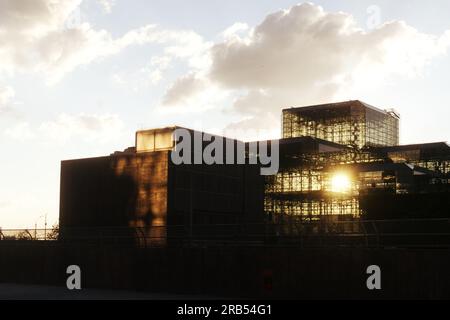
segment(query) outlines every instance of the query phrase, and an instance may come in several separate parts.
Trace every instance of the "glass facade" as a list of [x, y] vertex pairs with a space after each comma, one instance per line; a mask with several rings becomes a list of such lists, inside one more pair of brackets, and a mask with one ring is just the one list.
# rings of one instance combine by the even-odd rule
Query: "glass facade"
[[137, 131], [136, 136], [136, 152], [149, 152], [165, 150], [171, 150], [174, 146], [173, 133], [176, 128], [164, 128], [162, 129], [157, 129]]
[[[330, 215], [336, 215], [352, 219], [360, 216], [359, 199], [360, 177], [356, 171], [351, 170], [351, 166], [356, 164], [380, 163], [386, 160], [372, 153], [360, 150], [348, 149], [343, 151], [326, 153], [314, 152], [294, 156], [296, 161], [286, 161], [286, 156], [282, 155], [280, 170], [276, 175], [265, 177], [265, 211], [274, 221], [279, 222], [286, 220], [317, 220]], [[366, 175], [364, 183], [371, 185], [370, 176]], [[300, 149], [300, 146], [291, 145], [291, 149]], [[378, 179], [378, 175], [374, 175], [374, 179]]]
[[349, 101], [347, 102], [307, 107], [287, 109], [283, 110], [283, 138], [292, 138], [296, 137], [309, 136], [352, 147], [361, 148], [368, 146], [394, 146], [399, 144], [399, 117], [395, 112], [380, 110], [358, 101]]
[[[413, 148], [404, 150], [393, 150], [386, 153], [389, 159], [396, 163], [401, 163], [406, 162], [418, 167], [424, 168], [446, 176], [448, 178], [450, 178], [450, 154], [443, 152], [437, 148], [434, 153], [427, 149], [425, 153], [423, 149], [425, 145], [418, 145]], [[442, 144], [438, 147], [442, 148]]]
[[[399, 146], [399, 116], [393, 111], [386, 111], [378, 109], [359, 101], [349, 101], [341, 103], [287, 109], [283, 110], [282, 138], [288, 139], [309, 136], [346, 146], [342, 150], [335, 152], [320, 152], [320, 139], [315, 141], [319, 146], [315, 149], [305, 153], [300, 145], [290, 145], [289, 152], [281, 155], [280, 171], [277, 175], [266, 177], [265, 196], [265, 211], [276, 221], [317, 220], [329, 215], [349, 219], [360, 217], [363, 213], [360, 204], [360, 197], [372, 193], [387, 193], [394, 194], [408, 193], [416, 190], [415, 181], [426, 179], [426, 169], [442, 176], [437, 180], [443, 183], [450, 181], [450, 148], [445, 143], [411, 146]], [[338, 168], [348, 168], [342, 173]]]

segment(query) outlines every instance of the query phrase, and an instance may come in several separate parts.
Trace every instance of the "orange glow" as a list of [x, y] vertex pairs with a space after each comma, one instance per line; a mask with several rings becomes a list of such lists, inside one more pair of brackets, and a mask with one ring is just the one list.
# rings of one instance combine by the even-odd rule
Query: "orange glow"
[[331, 180], [331, 190], [332, 192], [341, 193], [346, 193], [350, 191], [351, 189], [351, 180], [349, 176], [347, 174], [343, 173], [337, 173], [335, 174], [334, 174]]

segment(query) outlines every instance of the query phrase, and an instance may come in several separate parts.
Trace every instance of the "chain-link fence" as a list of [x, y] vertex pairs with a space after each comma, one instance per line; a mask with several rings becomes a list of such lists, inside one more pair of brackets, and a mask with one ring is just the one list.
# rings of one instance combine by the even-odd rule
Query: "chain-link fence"
[[44, 241], [63, 244], [72, 243], [85, 243], [119, 245], [130, 245], [143, 247], [164, 246], [208, 246], [223, 245], [270, 246], [327, 247], [331, 246], [354, 247], [450, 247], [450, 219], [434, 219], [422, 220], [390, 220], [368, 221], [363, 220], [347, 221], [317, 221], [276, 224], [272, 223], [248, 224], [224, 224], [160, 226], [152, 226], [136, 228], [73, 228], [51, 229], [16, 229], [0, 230], [0, 241]]

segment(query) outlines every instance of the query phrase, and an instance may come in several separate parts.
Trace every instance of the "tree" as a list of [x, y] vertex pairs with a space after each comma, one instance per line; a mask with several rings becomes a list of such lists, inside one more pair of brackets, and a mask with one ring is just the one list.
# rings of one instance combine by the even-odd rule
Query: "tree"
[[49, 240], [58, 240], [59, 234], [59, 226], [57, 223], [53, 225], [52, 228], [46, 236], [46, 239]]
[[33, 237], [29, 231], [30, 230], [25, 230], [21, 231], [21, 232], [17, 234], [16, 239], [19, 240], [33, 240]]

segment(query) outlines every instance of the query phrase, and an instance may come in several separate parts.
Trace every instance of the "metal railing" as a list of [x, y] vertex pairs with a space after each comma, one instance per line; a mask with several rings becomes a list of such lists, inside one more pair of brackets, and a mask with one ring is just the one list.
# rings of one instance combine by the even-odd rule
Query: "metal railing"
[[177, 225], [153, 226], [138, 228], [117, 227], [87, 228], [65, 228], [56, 230], [30, 229], [14, 229], [0, 230], [0, 241], [40, 241], [65, 244], [69, 243], [88, 243], [106, 245], [130, 245], [142, 247], [181, 246], [224, 246], [228, 245], [255, 246], [294, 246], [303, 248], [317, 247], [431, 247], [450, 248], [450, 219], [421, 219], [419, 220], [388, 220], [368, 221], [364, 220], [344, 221], [315, 221], [287, 223], [229, 224]]

